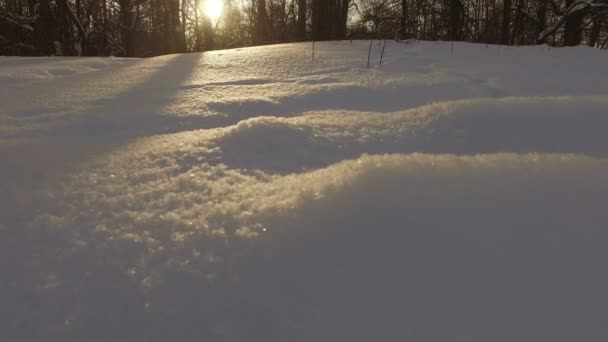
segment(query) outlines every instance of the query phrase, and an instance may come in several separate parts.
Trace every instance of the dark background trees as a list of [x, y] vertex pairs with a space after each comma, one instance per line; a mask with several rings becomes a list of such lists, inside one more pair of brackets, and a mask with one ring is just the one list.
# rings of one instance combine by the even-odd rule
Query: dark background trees
[[315, 40], [337, 40], [351, 38], [368, 38], [442, 40], [456, 40], [513, 45], [545, 43], [560, 46], [587, 45], [600, 48], [608, 48], [608, 0], [224, 0], [224, 12], [217, 21], [210, 20], [201, 10], [207, 0], [0, 0], [0, 55], [91, 55], [144, 56], [284, 42]]
[[346, 38], [346, 27], [351, 0], [312, 0], [312, 38], [315, 40], [341, 40]]
[[608, 1], [604, 0], [361, 0], [362, 24], [373, 29], [373, 33], [391, 37], [399, 32], [400, 38], [413, 38], [429, 40], [463, 40], [467, 41], [511, 45], [523, 45], [545, 43], [558, 46], [562, 45], [566, 46], [584, 44], [601, 48], [608, 48]]

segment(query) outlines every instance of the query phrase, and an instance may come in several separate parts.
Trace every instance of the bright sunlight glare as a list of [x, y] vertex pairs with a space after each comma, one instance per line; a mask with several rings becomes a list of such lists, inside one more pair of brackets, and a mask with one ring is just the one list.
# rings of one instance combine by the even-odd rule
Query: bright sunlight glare
[[204, 9], [203, 10], [205, 15], [207, 15], [213, 22], [217, 22], [217, 21], [221, 15], [223, 7], [223, 0], [207, 0], [204, 5]]

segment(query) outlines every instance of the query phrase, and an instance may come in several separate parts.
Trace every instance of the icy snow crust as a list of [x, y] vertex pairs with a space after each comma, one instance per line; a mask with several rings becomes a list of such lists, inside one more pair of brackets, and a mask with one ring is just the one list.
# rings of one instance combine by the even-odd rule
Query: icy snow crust
[[390, 43], [382, 67], [377, 66], [379, 53], [374, 45], [371, 70], [365, 68], [369, 41], [317, 43], [314, 63], [309, 44], [282, 45], [143, 59], [0, 59], [0, 272], [0, 332], [10, 341], [174, 341], [602, 341], [608, 339], [608, 267], [608, 200], [608, 66], [605, 52], [584, 48], [550, 49], [544, 46], [520, 48], [463, 44], [420, 42]]

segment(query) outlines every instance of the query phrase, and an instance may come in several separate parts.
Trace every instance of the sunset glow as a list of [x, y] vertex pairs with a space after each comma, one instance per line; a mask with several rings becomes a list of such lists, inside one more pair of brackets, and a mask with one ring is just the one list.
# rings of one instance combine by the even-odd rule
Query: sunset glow
[[213, 22], [217, 22], [222, 13], [223, 5], [223, 0], [207, 0], [204, 5], [203, 10], [204, 14], [210, 18]]

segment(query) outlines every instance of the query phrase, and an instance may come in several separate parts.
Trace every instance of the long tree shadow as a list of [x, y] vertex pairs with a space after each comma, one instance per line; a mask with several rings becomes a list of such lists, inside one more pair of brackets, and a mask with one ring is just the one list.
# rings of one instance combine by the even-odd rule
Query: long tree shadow
[[[141, 137], [162, 132], [162, 124], [171, 121], [162, 115], [176, 97], [182, 83], [189, 78], [203, 56], [199, 54], [175, 56], [162, 68], [144, 82], [121, 93], [87, 103], [77, 119], [46, 131], [43, 138], [0, 146], [0, 194], [0, 272], [6, 276], [0, 283], [0, 301], [4, 304], [0, 314], [0, 330], [11, 340], [36, 340], [48, 338], [53, 341], [89, 339], [92, 331], [100, 333], [94, 340], [103, 341], [126, 338], [119, 333], [125, 329], [124, 325], [134, 322], [111, 319], [112, 314], [120, 316], [127, 303], [134, 304], [127, 315], [146, 318], [137, 282], [129, 278], [118, 263], [124, 255], [117, 256], [110, 253], [122, 250], [120, 246], [110, 250], [105, 243], [73, 249], [84, 227], [75, 222], [59, 222], [58, 226], [67, 229], [31, 229], [35, 216], [53, 201], [45, 193], [62, 192], [61, 183], [89, 161]], [[94, 329], [91, 325], [101, 321], [104, 329]], [[61, 219], [61, 214], [51, 211], [47, 214]], [[137, 254], [140, 249], [124, 246]], [[80, 324], [75, 328], [73, 320], [77, 317]], [[126, 68], [117, 71], [128, 72]]]
[[143, 136], [166, 132], [172, 123], [179, 122], [179, 118], [166, 116], [166, 110], [175, 100], [179, 91], [183, 89], [183, 83], [190, 78], [203, 57], [203, 54], [183, 54], [174, 56], [164, 67], [147, 80], [125, 92], [109, 97], [96, 100], [91, 104], [91, 108], [83, 120], [59, 127], [53, 132], [57, 136], [78, 139], [94, 139], [94, 142], [110, 139], [117, 143]]
[[[190, 77], [203, 55], [199, 54], [175, 55], [164, 67], [140, 84], [123, 92], [84, 104], [84, 109], [77, 109], [78, 115], [65, 123], [52, 127], [41, 136], [19, 143], [4, 145], [0, 145], [0, 155], [3, 161], [0, 167], [0, 178], [4, 180], [0, 185], [3, 194], [0, 198], [0, 224], [7, 226], [14, 226], [31, 216], [33, 194], [50, 185], [85, 161], [114, 149], [140, 137], [165, 132], [170, 125], [180, 120], [164, 116], [164, 111], [174, 100], [183, 82]], [[101, 72], [86, 74], [87, 79], [96, 74], [101, 78], [107, 77]], [[114, 71], [128, 73], [128, 66]]]

